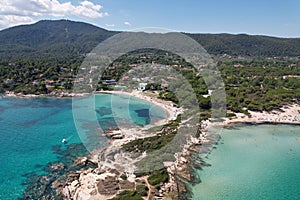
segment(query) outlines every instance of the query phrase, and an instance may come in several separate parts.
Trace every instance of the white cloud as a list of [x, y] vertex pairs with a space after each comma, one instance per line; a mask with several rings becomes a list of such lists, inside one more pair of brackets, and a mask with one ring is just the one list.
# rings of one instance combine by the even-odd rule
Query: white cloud
[[124, 24], [130, 26], [131, 26], [131, 23], [127, 21], [125, 21]]
[[105, 26], [110, 27], [115, 27], [117, 25], [113, 24], [105, 24]]
[[72, 4], [72, 2], [68, 2], [62, 3], [58, 0], [2, 0], [0, 7], [0, 27], [4, 27], [16, 25], [23, 23], [30, 23], [38, 20], [44, 17], [67, 17], [88, 18], [93, 19], [108, 16], [108, 12], [102, 12], [101, 9], [103, 8], [101, 5], [85, 0], [81, 2], [77, 5]]
[[100, 5], [96, 5], [93, 3], [89, 1], [85, 1], [87, 0], [84, 1], [80, 3], [82, 6], [90, 8], [94, 10], [98, 10], [98, 11], [103, 7]]
[[12, 15], [8, 15], [2, 16], [0, 14], [0, 27], [2, 26], [6, 27], [12, 25], [17, 25], [33, 23], [34, 21], [31, 17], [21, 16]]

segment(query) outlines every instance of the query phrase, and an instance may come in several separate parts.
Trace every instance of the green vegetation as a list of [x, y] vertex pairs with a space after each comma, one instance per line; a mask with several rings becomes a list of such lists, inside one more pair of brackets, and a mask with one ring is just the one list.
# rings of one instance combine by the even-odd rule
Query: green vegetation
[[[75, 78], [85, 57], [100, 42], [117, 33], [109, 31], [84, 23], [60, 20], [58, 21], [42, 21], [32, 25], [20, 26], [0, 31], [0, 94], [9, 91], [25, 94], [48, 94], [72, 91], [74, 83], [89, 81], [84, 77]], [[281, 107], [286, 104], [300, 103], [300, 39], [288, 39], [260, 36], [220, 34], [187, 34], [198, 42], [213, 55], [224, 82], [227, 98], [227, 109], [235, 112], [239, 112], [248, 114], [248, 110], [259, 111], [270, 111]], [[92, 80], [96, 79], [96, 90], [114, 90], [116, 83], [136, 89], [141, 82], [147, 82], [145, 90], [157, 93], [159, 98], [172, 101], [178, 106], [189, 108], [189, 105], [199, 105], [200, 121], [210, 118], [211, 113], [211, 99], [209, 93], [219, 91], [208, 91], [207, 82], [213, 85], [216, 81], [211, 76], [203, 77], [192, 65], [173, 53], [155, 49], [140, 49], [122, 56], [108, 66], [99, 80], [96, 76], [100, 71], [96, 68], [91, 75]], [[144, 152], [150, 153], [163, 148], [174, 139], [181, 122], [181, 115], [175, 120], [163, 126], [153, 128], [148, 131], [157, 135], [146, 138], [134, 140], [123, 145], [123, 150], [140, 154]], [[148, 182], [157, 189], [170, 178], [162, 164], [156, 164], [163, 158], [167, 160], [175, 159], [172, 149], [168, 149], [164, 152], [150, 158], [146, 157], [138, 163], [139, 175], [149, 175]], [[191, 86], [198, 102], [189, 96], [189, 89], [181, 81], [167, 73], [156, 73], [151, 65], [145, 65], [142, 70], [137, 69], [142, 65], [149, 63], [168, 66], [181, 75]], [[124, 191], [113, 200], [137, 200], [147, 195], [149, 189], [144, 185], [138, 185], [135, 191]], [[234, 113], [228, 112], [226, 117], [234, 117]], [[189, 116], [193, 116], [195, 112], [189, 109]], [[126, 181], [127, 176], [123, 174], [121, 178]], [[201, 135], [199, 128], [195, 136]], [[145, 77], [139, 79], [135, 74]], [[153, 172], [145, 174], [150, 168]], [[199, 121], [191, 123], [195, 125]], [[91, 90], [90, 86], [86, 86]]]
[[154, 187], [158, 189], [160, 188], [160, 184], [167, 182], [168, 182], [169, 178], [169, 175], [166, 169], [164, 167], [163, 169], [152, 172], [150, 176], [149, 175], [148, 180], [149, 184], [153, 185]]
[[112, 200], [142, 200], [141, 194], [140, 196], [137, 191], [132, 191], [126, 190], [122, 192], [118, 195], [119, 196], [111, 199]]
[[[299, 77], [292, 77], [288, 75], [300, 75], [300, 60], [297, 58], [264, 58], [260, 57], [254, 58], [228, 58], [219, 57], [217, 65], [222, 75], [225, 86], [227, 97], [227, 108], [235, 112], [247, 113], [247, 110], [260, 111], [268, 111], [282, 107], [282, 105], [299, 101], [300, 97], [300, 81]], [[184, 76], [192, 86], [197, 98], [199, 107], [201, 111], [201, 115], [204, 119], [208, 117], [211, 104], [211, 100], [209, 96], [204, 97], [208, 92], [204, 79], [194, 71], [191, 65], [170, 52], [166, 53], [162, 51], [148, 49], [148, 51], [140, 52], [139, 51], [134, 54], [127, 55], [114, 63], [115, 69], [109, 70], [104, 74], [109, 74], [108, 78], [119, 80], [121, 75], [120, 70], [124, 72], [129, 69], [129, 62], [141, 63], [146, 62], [156, 62], [159, 64], [166, 64], [170, 65]], [[184, 94], [185, 88], [178, 90], [181, 84], [180, 81], [167, 88], [163, 88], [158, 82], [149, 86], [146, 90], [159, 90], [159, 98], [172, 101], [177, 104], [182, 105], [186, 105], [193, 104], [189, 96]], [[177, 95], [185, 98], [185, 102], [179, 102]], [[148, 72], [144, 72], [146, 77]], [[174, 91], [179, 92], [175, 95]], [[130, 67], [131, 70], [136, 67]], [[173, 90], [168, 89], [173, 88]]]
[[122, 178], [123, 180], [127, 180], [127, 176], [124, 174], [123, 174], [119, 177]]
[[[54, 21], [44, 20], [33, 24], [14, 27], [0, 31], [0, 59], [8, 61], [15, 61], [21, 58], [44, 58], [56, 56], [61, 57], [73, 55], [82, 55], [88, 53], [101, 42], [111, 36], [119, 32], [110, 31], [88, 24], [80, 22], [75, 22], [67, 20], [60, 20]], [[283, 56], [294, 56], [296, 57], [300, 55], [300, 39], [296, 38], [279, 38], [264, 36], [254, 36], [243, 34], [236, 35], [228, 34], [194, 34], [184, 33], [191, 37], [201, 44], [210, 54], [217, 55], [221, 55], [226, 54], [234, 56], [262, 56], [266, 57]]]
[[136, 188], [137, 193], [142, 196], [147, 196], [148, 194], [149, 188], [147, 186], [143, 185], [137, 185]]
[[300, 77], [296, 77], [300, 75], [300, 61], [297, 59], [274, 59], [252, 58], [254, 59], [242, 60], [233, 59], [229, 60], [221, 60], [218, 64], [226, 86], [227, 104], [228, 109], [237, 112], [245, 112], [245, 110], [262, 111], [270, 111], [282, 107], [282, 105], [300, 101]]
[[217, 55], [223, 55], [225, 54], [233, 56], [264, 57], [271, 57], [278, 56], [283, 57], [287, 56], [294, 57], [298, 57], [300, 54], [300, 38], [279, 38], [266, 36], [262, 36], [241, 34], [236, 35], [230, 34], [186, 34], [201, 44], [210, 54]]
[[237, 115], [234, 113], [226, 113], [226, 117], [231, 118], [231, 117], [235, 117]]
[[181, 119], [180, 115], [178, 115], [177, 119], [163, 126], [162, 130], [156, 135], [154, 136], [141, 139], [134, 140], [125, 144], [122, 145], [122, 148], [126, 151], [141, 153], [146, 152], [152, 152], [159, 149], [163, 147], [171, 141], [174, 137], [177, 131], [177, 128]]
[[53, 91], [62, 91], [71, 90], [73, 86], [74, 81], [74, 77], [80, 64], [82, 61], [82, 57], [66, 57], [61, 59], [56, 58], [40, 59], [24, 59], [14, 62], [0, 62], [0, 92], [9, 91], [13, 91], [17, 93], [30, 94], [47, 94]]
[[117, 32], [110, 31], [88, 24], [80, 22], [75, 22], [67, 20], [60, 20], [54, 21], [44, 20], [31, 25], [26, 25], [14, 27], [0, 31], [0, 59], [7, 61], [17, 61], [21, 59], [43, 59], [51, 57], [58, 57], [63, 58], [63, 57], [83, 55], [90, 52], [92, 49], [102, 41], [117, 33]]
[[[113, 79], [114, 80], [119, 81], [119, 84], [123, 84], [134, 89], [138, 87], [139, 81], [135, 81], [136, 77], [130, 74], [137, 74], [146, 80], [147, 85], [145, 90], [155, 91], [159, 91], [159, 98], [172, 101], [176, 104], [183, 105], [188, 108], [188, 105], [195, 105], [198, 103], [201, 109], [210, 109], [210, 98], [201, 96], [208, 93], [208, 90], [204, 80], [196, 71], [192, 65], [177, 55], [170, 52], [154, 49], [141, 49], [122, 56], [116, 60], [104, 72], [100, 82]], [[138, 65], [142, 65], [148, 63], [155, 63], [155, 66], [164, 65], [170, 66], [174, 72], [170, 72], [167, 70], [160, 70], [158, 73], [151, 69], [151, 65], [139, 69]], [[185, 88], [187, 84], [183, 84], [181, 80], [177, 80], [177, 74], [181, 74], [194, 90], [189, 92], [190, 88]], [[114, 89], [113, 85], [110, 86], [99, 84], [97, 89], [101, 90]], [[191, 96], [190, 93], [195, 93], [199, 102], [195, 102]], [[181, 97], [181, 102], [179, 102], [178, 96]], [[127, 80], [123, 80], [125, 76]]]
[[[0, 92], [10, 91], [26, 94], [41, 94], [58, 93], [72, 90], [73, 84], [84, 80], [75, 79], [77, 73], [86, 53], [87, 53], [100, 42], [116, 33], [83, 23], [64, 20], [57, 21], [42, 21], [32, 25], [20, 26], [0, 31]], [[293, 77], [288, 75], [300, 75], [300, 62], [298, 57], [300, 50], [299, 39], [286, 39], [262, 36], [219, 34], [187, 34], [203, 45], [209, 52], [216, 55], [217, 65], [222, 74], [226, 89], [228, 110], [247, 113], [247, 110], [268, 111], [278, 108], [285, 104], [299, 101], [300, 85], [299, 77]], [[126, 72], [133, 70], [139, 65], [145, 63], [154, 63], [171, 66], [175, 70], [182, 74], [187, 81], [191, 84], [196, 95], [201, 113], [201, 118], [205, 119], [209, 116], [211, 104], [210, 97], [202, 97], [208, 93], [205, 82], [201, 75], [197, 74], [191, 65], [177, 55], [165, 51], [150, 49], [142, 49], [127, 54], [119, 58], [106, 69], [96, 89], [112, 90], [114, 86], [103, 84], [103, 80], [114, 79], [119, 82]], [[159, 98], [170, 100], [179, 105], [195, 104], [192, 98], [185, 94], [186, 88], [181, 88], [182, 83], [174, 81], [173, 85], [165, 86], [163, 82], [156, 81], [167, 78], [162, 74], [157, 74], [154, 81], [150, 81], [145, 90], [159, 91]], [[136, 87], [138, 82], [129, 79], [127, 83]], [[185, 96], [185, 102], [178, 102], [178, 96]], [[146, 77], [152, 68], [143, 70]], [[175, 96], [174, 90], [178, 92]]]
[[164, 90], [165, 91], [161, 91], [159, 94], [158, 98], [165, 100], [171, 101], [177, 104], [179, 103], [178, 99], [174, 93], [172, 91]]

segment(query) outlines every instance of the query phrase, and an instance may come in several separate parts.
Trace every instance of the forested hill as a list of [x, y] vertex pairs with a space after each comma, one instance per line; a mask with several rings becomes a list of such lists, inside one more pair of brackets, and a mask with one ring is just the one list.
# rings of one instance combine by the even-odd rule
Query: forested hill
[[[52, 21], [44, 20], [34, 24], [18, 26], [0, 31], [0, 59], [11, 60], [22, 58], [44, 58], [56, 56], [60, 56], [79, 55], [90, 52], [98, 43], [118, 32], [109, 31], [86, 23], [61, 20]], [[185, 33], [200, 43], [209, 53], [217, 55], [224, 54], [246, 56], [265, 56], [269, 57], [278, 56], [300, 56], [300, 38], [279, 38], [264, 36], [252, 36], [244, 34], [237, 35], [227, 34], [193, 34]]]
[[116, 33], [85, 23], [66, 20], [59, 20], [55, 21], [43, 20], [31, 25], [23, 25], [14, 27], [0, 31], [0, 58], [8, 59], [23, 58], [40, 57], [78, 55], [89, 52], [100, 42]]
[[265, 36], [261, 36], [241, 34], [236, 35], [230, 34], [187, 34], [198, 42], [210, 53], [216, 55], [223, 54], [227, 54], [237, 56], [265, 56], [269, 57], [278, 56], [300, 56], [300, 38], [281, 38]]

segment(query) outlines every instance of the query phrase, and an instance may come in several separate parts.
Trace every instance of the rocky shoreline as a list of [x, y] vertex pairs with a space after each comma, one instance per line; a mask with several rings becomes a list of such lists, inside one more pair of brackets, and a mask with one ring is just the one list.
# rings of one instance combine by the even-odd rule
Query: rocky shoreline
[[[138, 186], [143, 186], [147, 188], [147, 194], [142, 199], [189, 199], [191, 196], [191, 192], [185, 183], [200, 183], [200, 178], [196, 176], [196, 171], [209, 164], [202, 160], [202, 155], [206, 155], [212, 150], [214, 146], [219, 140], [220, 136], [216, 134], [203, 132], [199, 138], [194, 138], [184, 147], [183, 151], [175, 155], [175, 162], [166, 162], [164, 164], [169, 176], [168, 182], [161, 184], [159, 190], [147, 182], [149, 175], [137, 176], [133, 173], [131, 174], [127, 174], [116, 169], [103, 164], [99, 160], [98, 156], [101, 152], [95, 151], [91, 153], [86, 157], [81, 157], [77, 158], [72, 166], [78, 169], [77, 171], [72, 170], [68, 172], [65, 171], [65, 179], [58, 179], [51, 183], [51, 188], [55, 191], [57, 196], [63, 199], [111, 199], [117, 196], [123, 191], [128, 190], [132, 191], [137, 190]], [[65, 168], [61, 163], [57, 163], [50, 166], [52, 174], [50, 177], [55, 177], [56, 172]], [[110, 130], [105, 134], [110, 135], [114, 135], [115, 132], [120, 130]], [[40, 182], [50, 179], [49, 177], [41, 177]], [[117, 142], [121, 139], [111, 139]]]
[[[204, 167], [210, 165], [201, 159], [211, 152], [220, 139], [220, 135], [207, 132], [208, 127], [224, 125], [227, 127], [237, 123], [254, 123], [246, 120], [240, 121], [237, 117], [228, 121], [225, 119], [223, 123], [213, 123], [205, 120], [201, 125], [201, 135], [197, 138], [192, 138], [180, 153], [175, 154], [176, 161], [172, 162], [164, 163], [169, 175], [169, 181], [163, 184], [157, 192], [147, 181], [148, 176], [134, 177], [136, 176], [128, 176], [114, 169], [101, 165], [98, 158], [99, 152], [95, 151], [84, 157], [80, 157], [76, 159], [73, 165], [77, 170], [65, 172], [66, 166], [60, 163], [53, 164], [49, 168], [53, 174], [49, 176], [43, 176], [36, 180], [39, 184], [44, 192], [41, 199], [97, 199], [111, 199], [125, 190], [136, 190], [138, 186], [144, 185], [148, 188], [147, 195], [142, 199], [190, 199], [192, 194], [186, 183], [193, 184], [201, 182], [201, 178], [196, 176], [196, 170], [200, 170]], [[45, 189], [53, 177], [58, 178], [50, 184], [53, 192], [50, 192]], [[109, 135], [115, 131], [120, 131], [116, 129], [105, 133]], [[63, 170], [63, 175], [56, 175]], [[65, 177], [63, 180], [61, 176]]]
[[[147, 195], [143, 198], [151, 199], [162, 196], [153, 186], [149, 184], [147, 180], [149, 176], [147, 174], [138, 177], [132, 172], [126, 172], [117, 170], [116, 168], [105, 165], [99, 161], [99, 150], [97, 150], [84, 157], [79, 157], [70, 165], [66, 165], [61, 162], [49, 164], [46, 170], [50, 174], [41, 176], [31, 175], [31, 180], [25, 184], [29, 186], [21, 199], [109, 199], [114, 197], [120, 193], [120, 191], [133, 190], [137, 190], [140, 188], [145, 188], [141, 195]], [[109, 152], [119, 156], [120, 156], [118, 150], [122, 144], [136, 139], [145, 137], [144, 131], [154, 126], [159, 126], [164, 124], [168, 121], [175, 117], [171, 104], [160, 100], [156, 100], [145, 96], [142, 97], [137, 94], [133, 95], [133, 96], [150, 102], [160, 106], [168, 112], [168, 119], [161, 120], [156, 122], [150, 126], [142, 127], [133, 127], [125, 131], [128, 133], [133, 133], [124, 135], [122, 133], [118, 128], [109, 130], [104, 135], [111, 139], [111, 147], [118, 147]], [[23, 95], [6, 94], [6, 96], [27, 98], [38, 97], [49, 97], [51, 96]], [[81, 93], [79, 96], [83, 96]]]
[[[86, 156], [77, 158], [71, 166], [67, 166], [61, 163], [55, 163], [49, 167], [49, 176], [40, 176], [35, 179], [35, 183], [31, 185], [28, 189], [24, 199], [38, 195], [40, 199], [111, 199], [119, 195], [123, 191], [137, 191], [139, 187], [145, 189], [140, 193], [143, 199], [190, 199], [192, 195], [187, 183], [192, 184], [201, 182], [201, 178], [196, 176], [196, 171], [210, 165], [201, 159], [211, 152], [214, 147], [218, 142], [221, 136], [208, 130], [214, 127], [226, 128], [238, 123], [249, 124], [263, 124], [267, 123], [278, 124], [300, 124], [300, 106], [297, 104], [286, 106], [279, 110], [275, 110], [271, 112], [263, 112], [261, 113], [249, 111], [249, 115], [238, 113], [234, 113], [235, 117], [226, 118], [217, 122], [211, 119], [203, 121], [199, 125], [199, 135], [196, 137], [191, 137], [180, 153], [175, 154], [175, 162], [165, 162], [164, 166], [168, 174], [168, 181], [160, 184], [159, 189], [148, 183], [149, 175], [136, 176], [134, 166], [126, 166], [132, 167], [131, 171], [125, 170], [120, 170], [112, 165], [102, 163], [99, 157], [101, 150], [96, 150]], [[122, 145], [128, 142], [145, 136], [140, 129], [132, 128], [125, 131], [131, 134], [124, 134], [118, 129], [110, 130], [104, 134], [111, 140], [110, 147], [116, 147], [109, 153], [115, 160], [119, 161], [113, 164], [123, 169], [122, 162], [122, 158], [127, 158], [125, 153], [119, 151]], [[162, 102], [148, 97], [142, 97], [138, 94], [134, 94], [135, 97], [155, 103], [165, 109], [172, 108]], [[175, 108], [169, 110], [169, 120], [174, 119]], [[86, 94], [71, 94], [74, 95], [83, 96]], [[160, 121], [160, 126], [167, 121]], [[145, 130], [152, 127], [144, 127]]]
[[[246, 115], [241, 113], [234, 113], [236, 117], [226, 118], [219, 122], [215, 122], [213, 119], [202, 121], [199, 138], [192, 138], [190, 142], [183, 148], [183, 151], [175, 155], [176, 161], [166, 165], [168, 171], [171, 177], [171, 184], [167, 184], [163, 186], [162, 191], [167, 192], [163, 195], [166, 197], [168, 192], [177, 191], [179, 199], [189, 199], [192, 194], [188, 187], [185, 183], [189, 183], [192, 184], [201, 182], [201, 178], [196, 176], [196, 170], [201, 170], [203, 166], [208, 166], [210, 165], [202, 160], [203, 157], [210, 153], [210, 152], [218, 142], [222, 135], [216, 134], [208, 133], [208, 129], [215, 127], [229, 128], [235, 124], [247, 124], [251, 125], [264, 124], [277, 124], [300, 125], [300, 106], [297, 104], [283, 106], [282, 109], [270, 112], [266, 112], [258, 113], [260, 112], [249, 111], [250, 115]], [[182, 186], [180, 190], [178, 189], [178, 185]], [[174, 195], [172, 199], [178, 199]], [[180, 196], [183, 192], [185, 196]]]
[[48, 94], [31, 94], [15, 93], [10, 91], [6, 91], [6, 92], [2, 94], [5, 97], [10, 97], [27, 98], [47, 98], [51, 97], [56, 98], [64, 98], [77, 97], [81, 97], [89, 95], [89, 93], [83, 93], [65, 92], [52, 92]]

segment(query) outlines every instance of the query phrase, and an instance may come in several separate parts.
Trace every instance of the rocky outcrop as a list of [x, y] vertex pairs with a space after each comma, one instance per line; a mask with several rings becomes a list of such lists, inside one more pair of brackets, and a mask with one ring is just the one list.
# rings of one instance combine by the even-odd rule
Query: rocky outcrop
[[176, 161], [172, 162], [164, 163], [166, 167], [170, 177], [169, 182], [162, 186], [160, 192], [160, 196], [170, 197], [172, 200], [178, 199], [182, 200], [190, 198], [191, 192], [185, 183], [198, 183], [202, 180], [198, 177], [195, 170], [200, 169], [205, 166], [210, 166], [206, 162], [201, 159], [201, 155], [205, 155], [212, 150], [213, 147], [217, 142], [220, 138], [220, 136], [216, 134], [207, 134], [203, 133], [205, 134], [201, 134], [199, 138], [192, 138], [190, 142], [184, 148], [181, 153], [175, 154]]
[[113, 128], [109, 129], [106, 131], [105, 132], [103, 135], [112, 139], [123, 139], [125, 136], [124, 135], [119, 128]]

